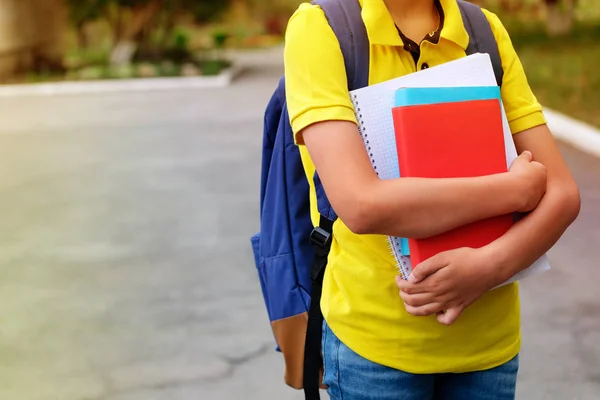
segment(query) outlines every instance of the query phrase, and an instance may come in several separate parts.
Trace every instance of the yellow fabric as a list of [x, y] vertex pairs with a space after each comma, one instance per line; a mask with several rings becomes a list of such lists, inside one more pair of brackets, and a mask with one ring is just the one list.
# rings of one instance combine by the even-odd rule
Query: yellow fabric
[[[324, 283], [321, 306], [325, 317], [331, 328], [345, 344], [367, 359], [391, 367], [413, 373], [461, 372], [488, 369], [507, 362], [517, 354], [520, 348], [520, 309], [517, 283], [489, 292], [464, 312], [455, 325], [448, 327], [442, 326], [432, 317], [412, 317], [405, 311], [394, 280], [398, 272], [384, 235], [355, 235], [338, 219], [334, 226], [334, 238]], [[313, 223], [318, 223], [314, 188], [312, 184], [314, 166], [302, 141], [301, 131], [310, 124], [327, 120], [343, 120], [356, 122], [348, 93], [343, 58], [337, 41], [319, 7], [303, 3], [291, 19], [286, 33], [285, 62], [287, 100], [292, 125], [311, 187]], [[369, 83], [374, 84], [416, 71], [425, 63], [433, 66], [465, 56], [468, 39], [456, 0], [440, 0], [446, 17], [439, 43], [422, 42], [421, 57], [416, 66], [410, 54], [403, 49], [401, 40], [383, 0], [362, 0], [363, 14], [371, 45], [371, 65]], [[502, 97], [513, 134], [546, 123], [541, 108], [529, 87], [522, 67], [504, 27], [496, 16], [486, 11], [498, 43], [505, 73], [502, 89]]]

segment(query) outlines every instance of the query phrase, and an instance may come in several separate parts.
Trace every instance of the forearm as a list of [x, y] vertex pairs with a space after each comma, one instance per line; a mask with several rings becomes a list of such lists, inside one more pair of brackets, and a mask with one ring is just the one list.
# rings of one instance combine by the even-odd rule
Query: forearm
[[371, 188], [363, 193], [364, 199], [364, 218], [368, 220], [368, 226], [365, 233], [371, 233], [416, 238], [430, 237], [469, 223], [495, 216], [514, 212], [521, 206], [522, 196], [514, 190], [514, 179], [507, 173], [471, 178], [427, 179], [413, 178], [403, 178], [391, 181], [379, 181], [373, 184]]
[[580, 200], [577, 188], [574, 184], [555, 184], [549, 187], [537, 208], [518, 222], [503, 236], [489, 245], [492, 257], [497, 263], [498, 283], [505, 282], [521, 271], [529, 267], [539, 258], [553, 247], [572, 222], [576, 219], [580, 208]]
[[530, 164], [531, 155], [520, 156], [514, 163], [518, 168], [511, 167], [511, 172], [479, 177], [438, 179], [414, 178], [401, 178], [393, 180], [382, 180], [378, 178], [371, 164], [355, 124], [343, 121], [326, 121], [309, 126], [302, 131], [302, 136], [309, 154], [319, 175], [328, 199], [339, 217], [350, 230], [358, 234], [376, 234], [415, 238], [430, 237], [472, 222], [525, 209], [530, 210], [535, 207], [545, 188], [545, 171], [542, 179], [534, 179], [538, 174]]

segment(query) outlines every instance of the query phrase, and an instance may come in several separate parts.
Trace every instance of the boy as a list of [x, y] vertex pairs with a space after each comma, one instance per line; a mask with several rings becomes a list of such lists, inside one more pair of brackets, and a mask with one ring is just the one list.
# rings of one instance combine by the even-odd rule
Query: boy
[[[334, 239], [324, 280], [321, 306], [325, 320], [323, 328], [324, 381], [332, 399], [356, 400], [377, 399], [451, 399], [466, 400], [514, 398], [520, 346], [520, 325], [518, 285], [514, 284], [491, 290], [528, 266], [550, 249], [579, 214], [579, 192], [545, 123], [541, 107], [529, 88], [521, 63], [501, 22], [494, 14], [485, 11], [497, 41], [504, 70], [502, 97], [519, 156], [507, 173], [493, 176], [461, 179], [415, 179], [379, 180], [373, 171], [359, 135], [348, 91], [343, 59], [339, 45], [319, 6], [303, 4], [290, 20], [286, 35], [285, 63], [287, 100], [292, 126], [308, 178], [317, 169], [327, 195], [339, 218], [334, 226]], [[360, 0], [370, 43], [370, 85], [465, 56], [468, 39], [456, 0]], [[407, 282], [399, 278], [384, 235], [425, 238], [473, 221], [516, 211], [530, 212], [499, 240], [481, 249], [459, 249], [443, 253], [418, 265]]]

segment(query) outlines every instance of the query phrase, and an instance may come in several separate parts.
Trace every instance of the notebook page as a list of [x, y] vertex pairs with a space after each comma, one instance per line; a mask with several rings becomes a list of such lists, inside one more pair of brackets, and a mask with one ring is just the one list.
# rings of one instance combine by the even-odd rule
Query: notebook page
[[403, 87], [436, 87], [459, 86], [487, 86], [496, 84], [491, 62], [488, 54], [475, 54], [460, 59], [381, 83], [356, 90], [350, 92], [359, 124], [360, 131], [364, 141], [369, 143], [372, 164], [381, 179], [392, 179], [400, 177], [395, 141], [393, 122], [391, 111], [394, 105], [394, 94], [397, 89]]

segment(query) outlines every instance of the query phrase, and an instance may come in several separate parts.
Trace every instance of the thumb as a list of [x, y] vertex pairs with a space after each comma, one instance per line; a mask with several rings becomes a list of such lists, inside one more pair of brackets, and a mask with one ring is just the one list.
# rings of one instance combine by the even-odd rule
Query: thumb
[[413, 269], [411, 275], [408, 277], [408, 281], [412, 283], [417, 283], [423, 280], [432, 274], [447, 266], [448, 263], [445, 260], [444, 253], [440, 253], [422, 262]]
[[443, 313], [438, 313], [437, 318], [438, 322], [444, 325], [450, 326], [451, 325], [456, 321], [462, 312], [462, 308], [455, 307], [447, 310]]
[[523, 151], [520, 155], [519, 157], [521, 157], [525, 159], [526, 161], [531, 162], [533, 160], [533, 156], [531, 152], [529, 151]]

